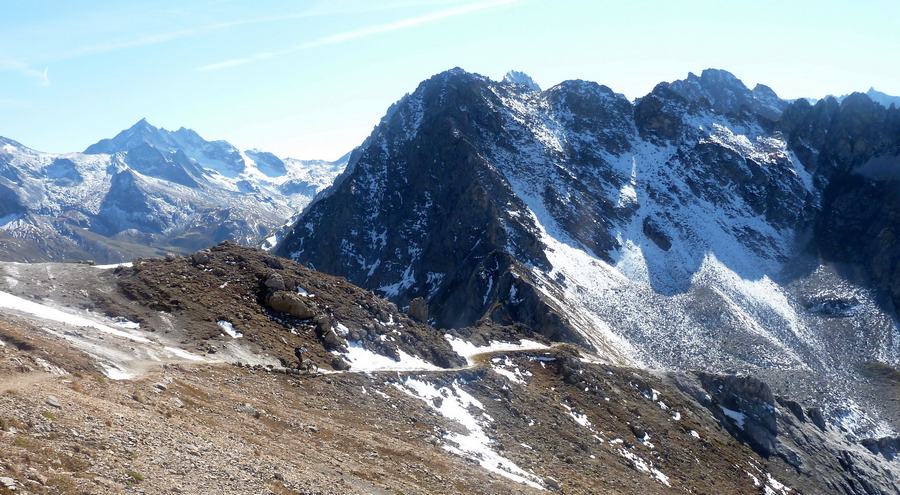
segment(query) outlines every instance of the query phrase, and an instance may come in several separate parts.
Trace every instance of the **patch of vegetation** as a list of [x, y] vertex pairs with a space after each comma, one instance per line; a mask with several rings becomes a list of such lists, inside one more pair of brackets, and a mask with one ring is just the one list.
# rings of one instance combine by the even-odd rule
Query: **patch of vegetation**
[[137, 484], [143, 482], [145, 478], [140, 472], [129, 470], [125, 473], [128, 479], [125, 481], [130, 485]]

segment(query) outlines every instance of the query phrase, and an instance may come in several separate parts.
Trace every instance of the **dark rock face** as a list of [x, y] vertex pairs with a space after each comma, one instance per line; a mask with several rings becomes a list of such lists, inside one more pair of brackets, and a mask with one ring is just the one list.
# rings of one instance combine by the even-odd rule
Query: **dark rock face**
[[[896, 469], [889, 462], [896, 455], [898, 443], [896, 438], [891, 437], [863, 439], [859, 442], [834, 434], [837, 426], [826, 422], [819, 407], [807, 407], [784, 396], [774, 399], [768, 384], [748, 376], [718, 375], [698, 373], [696, 382], [689, 376], [680, 375], [675, 379], [679, 388], [705, 406], [728, 432], [766, 459], [779, 459], [794, 469], [799, 476], [814, 476], [824, 493], [837, 493], [859, 495], [896, 493]], [[859, 448], [860, 444], [874, 455]]]
[[825, 185], [814, 225], [815, 248], [826, 260], [858, 264], [889, 298], [894, 309], [900, 308], [900, 244], [898, 228], [900, 224], [900, 163], [894, 158], [900, 155], [900, 110], [883, 108], [862, 94], [852, 94], [839, 104], [833, 99], [826, 99], [812, 106], [804, 101], [795, 103], [787, 109], [780, 125], [789, 136], [789, 140], [812, 168], [820, 172], [819, 178]]
[[[324, 195], [278, 247], [277, 252], [306, 262], [320, 271], [343, 274], [352, 282], [381, 291], [403, 305], [415, 297], [427, 296], [430, 306], [442, 308], [431, 313], [441, 325], [454, 327], [471, 324], [485, 313], [495, 298], [494, 289], [484, 289], [507, 269], [501, 260], [491, 261], [506, 245], [517, 245], [520, 259], [538, 265], [547, 265], [538, 241], [527, 224], [509, 222], [508, 201], [522, 203], [511, 194], [506, 183], [465, 136], [477, 136], [485, 129], [501, 129], [496, 115], [483, 106], [482, 99], [488, 82], [452, 71], [436, 77], [390, 111], [370, 139], [392, 144], [390, 148], [366, 145], [351, 156], [350, 172], [341, 177], [341, 186]], [[458, 292], [444, 289], [448, 284], [468, 288]], [[409, 135], [412, 125], [418, 125], [416, 135]], [[427, 114], [427, 120], [416, 120]]]
[[122, 230], [135, 229], [146, 232], [160, 232], [167, 226], [155, 209], [155, 204], [138, 184], [139, 179], [131, 172], [126, 169], [115, 174], [112, 178], [110, 188], [101, 205], [97, 224], [93, 229], [106, 234], [114, 234]]
[[22, 203], [21, 199], [15, 190], [0, 183], [0, 217], [5, 217], [13, 215], [21, 215], [28, 209]]
[[688, 105], [684, 98], [679, 95], [664, 84], [660, 84], [655, 87], [652, 92], [638, 101], [635, 107], [634, 117], [637, 128], [642, 138], [656, 142], [676, 139], [682, 131], [682, 116], [686, 113]]
[[714, 405], [711, 410], [724, 426], [735, 436], [745, 441], [762, 456], [769, 457], [777, 452], [776, 438], [778, 431], [773, 395], [767, 384], [757, 379], [747, 376], [700, 374], [699, 378], [704, 388], [711, 397]]
[[671, 240], [667, 235], [660, 227], [655, 220], [650, 217], [645, 217], [642, 223], [642, 229], [645, 235], [655, 243], [659, 247], [665, 251], [668, 251], [672, 245]]
[[68, 186], [75, 185], [83, 182], [83, 178], [77, 170], [76, 166], [71, 160], [63, 158], [56, 158], [49, 166], [45, 168], [45, 172], [48, 177], [58, 184]]
[[892, 461], [900, 452], [900, 437], [882, 437], [877, 439], [865, 439], [860, 443], [874, 454], [879, 454]]

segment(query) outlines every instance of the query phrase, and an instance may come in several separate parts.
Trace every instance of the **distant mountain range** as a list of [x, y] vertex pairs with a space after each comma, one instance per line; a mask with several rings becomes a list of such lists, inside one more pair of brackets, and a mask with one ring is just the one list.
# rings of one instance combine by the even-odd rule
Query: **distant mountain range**
[[0, 137], [0, 259], [26, 261], [91, 259], [100, 262], [119, 262], [138, 256], [195, 250], [225, 240], [257, 245], [266, 241], [275, 244], [272, 235], [342, 171], [347, 157], [334, 161], [283, 159], [259, 150], [240, 151], [226, 141], [207, 141], [190, 129], [167, 130], [155, 127], [143, 119], [130, 128], [88, 147], [83, 153], [40, 153], [12, 140]]
[[[865, 94], [873, 101], [887, 108], [893, 105], [898, 108], [900, 108], [900, 96], [893, 96], [879, 91], [874, 88], [870, 88]], [[839, 102], [848, 97], [850, 95], [844, 95], [837, 98]]]

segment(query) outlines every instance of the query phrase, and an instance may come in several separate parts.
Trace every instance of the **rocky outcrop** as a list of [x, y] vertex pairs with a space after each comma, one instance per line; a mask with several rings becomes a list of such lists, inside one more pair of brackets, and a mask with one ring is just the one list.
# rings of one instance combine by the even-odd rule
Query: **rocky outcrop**
[[827, 492], [858, 495], [888, 494], [895, 493], [897, 470], [895, 466], [883, 463], [896, 455], [896, 439], [889, 437], [878, 439], [865, 439], [859, 444], [851, 439], [835, 433], [836, 427], [828, 423], [819, 407], [807, 407], [787, 397], [774, 397], [768, 385], [760, 380], [746, 376], [699, 374], [695, 383], [691, 377], [680, 375], [675, 378], [679, 388], [693, 397], [708, 410], [731, 435], [749, 446], [763, 458], [780, 459], [802, 476], [814, 476]]
[[179, 322], [192, 330], [190, 340], [203, 352], [219, 355], [229, 350], [220, 344], [222, 322], [230, 324], [242, 334], [240, 340], [285, 363], [296, 362], [295, 347], [305, 347], [309, 350], [305, 357], [324, 369], [338, 362], [331, 351], [346, 352], [351, 344], [399, 360], [401, 351], [441, 367], [465, 366], [466, 360], [455, 353], [441, 331], [409, 318], [393, 304], [351, 284], [343, 279], [320, 273], [261, 251], [226, 242], [189, 256], [172, 256], [167, 259], [136, 260], [131, 267], [122, 267], [114, 271], [118, 286], [131, 305], [107, 300], [103, 305], [107, 312], [126, 315], [134, 321], [157, 321], [161, 310], [172, 316], [167, 326]]
[[417, 297], [410, 301], [409, 309], [409, 313], [411, 317], [417, 321], [422, 322], [428, 322], [428, 311], [427, 302], [422, 297]]
[[895, 437], [886, 436], [877, 439], [873, 438], [861, 440], [861, 444], [873, 453], [881, 455], [892, 462], [900, 453], [900, 437]]
[[790, 142], [805, 164], [820, 173], [818, 179], [825, 184], [820, 205], [814, 223], [814, 248], [828, 261], [851, 263], [862, 267], [865, 273], [888, 298], [894, 311], [900, 307], [900, 235], [896, 228], [900, 223], [900, 141], [900, 109], [883, 107], [861, 94], [852, 94], [839, 103], [831, 98], [819, 101], [813, 106], [801, 99], [787, 108], [779, 125], [787, 134]]
[[313, 317], [317, 314], [314, 305], [296, 293], [282, 290], [276, 290], [266, 298], [266, 305], [275, 311], [281, 312], [300, 319], [308, 319]]
[[715, 375], [703, 373], [699, 375], [700, 382], [711, 398], [711, 411], [734, 436], [745, 441], [757, 452], [766, 457], [776, 454], [778, 450], [776, 440], [778, 433], [774, 396], [766, 383], [749, 376]]

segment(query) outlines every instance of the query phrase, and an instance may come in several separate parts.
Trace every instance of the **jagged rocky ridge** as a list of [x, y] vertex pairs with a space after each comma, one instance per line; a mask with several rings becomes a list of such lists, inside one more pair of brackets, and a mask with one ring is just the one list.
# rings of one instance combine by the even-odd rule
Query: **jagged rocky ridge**
[[127, 130], [88, 147], [84, 153], [55, 154], [38, 152], [12, 140], [0, 138], [0, 254], [4, 260], [28, 261], [93, 259], [99, 262], [120, 262], [136, 256], [192, 251], [226, 239], [248, 244], [275, 243], [273, 235], [342, 170], [345, 160], [333, 162], [281, 159], [269, 153], [253, 150], [241, 152], [225, 141], [206, 141], [189, 128], [170, 131], [155, 127], [143, 119]]
[[520, 323], [552, 339], [586, 344], [607, 360], [668, 368], [750, 373], [768, 380], [776, 390], [823, 404], [827, 415], [864, 436], [897, 427], [900, 414], [858, 370], [870, 362], [896, 366], [900, 357], [900, 336], [896, 318], [897, 264], [895, 228], [899, 111], [872, 104], [866, 96], [787, 103], [762, 84], [751, 90], [726, 71], [709, 70], [685, 80], [660, 84], [649, 94], [633, 102], [601, 84], [570, 80], [543, 91], [516, 75], [500, 82], [453, 68], [426, 81], [392, 107], [369, 138], [351, 156], [347, 170], [306, 209], [275, 252], [384, 294], [399, 304], [424, 300], [431, 323], [445, 327], [460, 327], [485, 319], [502, 323]]

